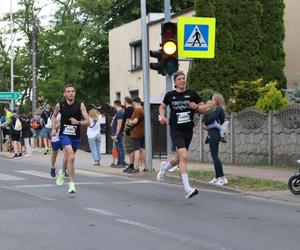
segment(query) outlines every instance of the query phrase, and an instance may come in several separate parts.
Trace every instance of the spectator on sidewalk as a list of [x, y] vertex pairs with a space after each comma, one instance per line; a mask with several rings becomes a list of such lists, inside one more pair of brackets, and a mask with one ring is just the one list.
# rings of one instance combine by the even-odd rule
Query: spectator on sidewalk
[[145, 137], [144, 128], [144, 108], [143, 110], [141, 99], [138, 97], [133, 100], [133, 101], [134, 112], [133, 112], [130, 122], [129, 120], [129, 124], [132, 128], [131, 135], [133, 141], [134, 155], [134, 168], [128, 170], [128, 173], [134, 173], [139, 172], [139, 166], [141, 162], [145, 164], [145, 142], [144, 135]]
[[51, 121], [53, 112], [51, 106], [48, 104], [47, 104], [44, 111], [42, 112], [41, 116], [40, 123], [42, 127], [42, 134], [43, 142], [45, 147], [45, 151], [44, 154], [46, 155], [51, 153], [51, 129], [52, 123]]
[[132, 104], [133, 103], [131, 98], [127, 96], [126, 98], [125, 96], [124, 102], [125, 110], [123, 118], [122, 127], [124, 131], [124, 143], [125, 151], [129, 156], [129, 166], [125, 169], [122, 171], [125, 172], [125, 173], [134, 168], [134, 150], [133, 143], [132, 139], [130, 135], [131, 131], [129, 128], [131, 126], [127, 126], [131, 118], [134, 111]]
[[115, 143], [117, 151], [118, 151], [118, 159], [116, 167], [119, 168], [124, 168], [125, 166], [125, 159], [123, 141], [123, 134], [122, 125], [123, 121], [124, 111], [122, 107], [121, 102], [120, 100], [116, 100], [115, 102], [114, 100], [114, 108], [116, 111], [116, 113], [113, 119], [112, 124], [112, 138]]
[[41, 120], [40, 109], [38, 108], [36, 108], [35, 112], [31, 120], [31, 123], [33, 135], [34, 140], [33, 141], [33, 148], [35, 149], [39, 149], [39, 152], [41, 152], [42, 144], [42, 131]]
[[101, 149], [101, 132], [100, 134], [101, 128], [101, 117], [99, 112], [95, 109], [91, 109], [89, 112], [90, 124], [87, 129], [87, 135], [90, 148], [92, 156], [94, 162], [93, 166], [100, 166], [101, 156], [100, 147]]
[[4, 108], [5, 119], [5, 123], [0, 125], [4, 126], [3, 127], [5, 132], [4, 131], [5, 136], [6, 137], [4, 137], [6, 141], [10, 141], [10, 133], [11, 129], [10, 126], [11, 122], [11, 118], [13, 114], [10, 109], [9, 106], [10, 105], [5, 105]]
[[224, 123], [225, 119], [225, 104], [224, 99], [222, 95], [218, 93], [214, 93], [212, 100], [212, 103], [215, 108], [215, 109], [211, 115], [204, 121], [205, 129], [208, 129], [209, 143], [210, 152], [214, 163], [215, 173], [215, 177], [208, 183], [222, 186], [228, 184], [228, 180], [227, 179], [224, 175], [222, 163], [219, 157], [219, 144], [221, 139], [220, 130], [216, 128], [209, 128], [208, 126], [216, 121], [217, 121], [217, 123], [221, 125]]
[[14, 155], [12, 158], [12, 159], [16, 159], [22, 156], [22, 150], [20, 141], [22, 129], [22, 125], [18, 115], [16, 109], [13, 110], [13, 115], [11, 116], [10, 123], [10, 134], [11, 136], [13, 149]]
[[23, 113], [20, 117], [20, 118], [22, 125], [22, 137], [24, 141], [25, 151], [25, 157], [29, 157], [32, 156], [31, 139], [32, 138], [31, 123], [29, 118], [28, 115], [24, 114]]

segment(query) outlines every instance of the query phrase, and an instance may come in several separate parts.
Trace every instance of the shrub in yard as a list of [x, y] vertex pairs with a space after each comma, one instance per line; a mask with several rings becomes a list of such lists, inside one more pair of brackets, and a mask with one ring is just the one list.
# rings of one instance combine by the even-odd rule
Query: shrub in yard
[[287, 100], [283, 95], [281, 91], [276, 88], [276, 81], [274, 81], [267, 84], [264, 88], [260, 88], [261, 96], [258, 100], [255, 106], [259, 109], [260, 109], [266, 112], [279, 110], [279, 109], [288, 105], [288, 101]]

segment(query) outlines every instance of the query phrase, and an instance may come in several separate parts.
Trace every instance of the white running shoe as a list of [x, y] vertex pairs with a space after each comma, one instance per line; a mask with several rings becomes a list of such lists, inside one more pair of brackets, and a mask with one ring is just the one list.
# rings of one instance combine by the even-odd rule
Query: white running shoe
[[69, 188], [68, 193], [76, 193], [75, 183], [72, 181], [70, 181], [69, 184]]
[[218, 180], [215, 176], [210, 182], [209, 180], [209, 184], [216, 184], [216, 183]]
[[157, 181], [160, 182], [164, 182], [165, 177], [166, 175], [166, 171], [165, 173], [164, 167], [166, 163], [165, 161], [161, 163], [159, 173], [158, 171], [157, 177]]
[[168, 172], [174, 172], [179, 170], [179, 165], [177, 165], [168, 170]]
[[64, 173], [62, 170], [59, 170], [56, 181], [56, 183], [58, 186], [62, 186], [64, 183], [65, 174]]
[[224, 175], [223, 177], [219, 177], [216, 183], [215, 184], [219, 186], [223, 186], [229, 183], [228, 182], [228, 181], [226, 177]]
[[194, 188], [192, 188], [189, 190], [190, 191], [186, 193], [185, 196], [186, 199], [189, 199], [197, 195], [198, 194], [198, 190]]

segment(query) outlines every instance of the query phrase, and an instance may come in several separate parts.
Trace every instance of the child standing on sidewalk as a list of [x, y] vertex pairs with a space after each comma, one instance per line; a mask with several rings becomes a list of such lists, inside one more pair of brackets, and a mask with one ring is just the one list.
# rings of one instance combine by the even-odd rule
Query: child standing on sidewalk
[[31, 129], [31, 122], [27, 114], [22, 114], [20, 118], [21, 118], [22, 128], [22, 138], [24, 139], [25, 149], [25, 157], [29, 157], [32, 156], [32, 150], [30, 142], [33, 135]]

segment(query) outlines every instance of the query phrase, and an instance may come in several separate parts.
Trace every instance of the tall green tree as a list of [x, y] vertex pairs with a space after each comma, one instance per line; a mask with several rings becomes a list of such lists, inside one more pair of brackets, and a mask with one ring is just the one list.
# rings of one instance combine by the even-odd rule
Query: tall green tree
[[216, 17], [217, 21], [216, 40], [216, 54], [214, 59], [203, 59], [195, 60], [189, 74], [189, 84], [194, 88], [200, 91], [205, 88], [211, 88], [222, 93], [228, 99], [232, 94], [232, 86], [236, 83], [242, 80], [251, 81], [262, 78], [265, 84], [271, 80], [278, 80], [282, 88], [286, 87], [286, 82], [283, 71], [284, 67], [284, 61], [283, 42], [284, 34], [283, 13], [284, 9], [283, 0], [266, 1], [262, 0], [195, 0], [196, 16], [212, 17]]
[[261, 69], [263, 78], [266, 83], [275, 79], [278, 83], [279, 89], [286, 89], [287, 85], [287, 81], [284, 73], [285, 61], [284, 40], [285, 36], [284, 17], [284, 10], [285, 6], [283, 0], [260, 0], [263, 7], [262, 19], [261, 23], [262, 37], [263, 40], [260, 47], [262, 65]]

